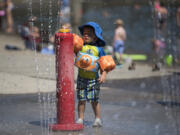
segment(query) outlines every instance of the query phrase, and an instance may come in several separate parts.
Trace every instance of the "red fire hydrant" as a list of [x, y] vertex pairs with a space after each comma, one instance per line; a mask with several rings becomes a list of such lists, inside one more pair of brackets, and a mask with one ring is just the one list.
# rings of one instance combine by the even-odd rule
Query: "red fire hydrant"
[[73, 43], [73, 34], [69, 32], [69, 29], [60, 29], [60, 32], [55, 34], [56, 44], [56, 63], [57, 83], [57, 89], [56, 93], [57, 99], [57, 123], [52, 125], [50, 125], [50, 129], [55, 130], [79, 130], [83, 129], [83, 124], [79, 124], [75, 123], [75, 108], [74, 89], [74, 62]]

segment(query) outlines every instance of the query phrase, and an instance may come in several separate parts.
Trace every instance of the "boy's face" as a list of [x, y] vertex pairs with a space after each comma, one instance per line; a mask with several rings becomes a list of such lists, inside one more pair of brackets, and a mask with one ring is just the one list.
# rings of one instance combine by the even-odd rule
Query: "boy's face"
[[94, 42], [98, 39], [97, 38], [95, 34], [94, 29], [91, 27], [84, 27], [83, 32], [83, 37], [84, 43], [89, 43]]

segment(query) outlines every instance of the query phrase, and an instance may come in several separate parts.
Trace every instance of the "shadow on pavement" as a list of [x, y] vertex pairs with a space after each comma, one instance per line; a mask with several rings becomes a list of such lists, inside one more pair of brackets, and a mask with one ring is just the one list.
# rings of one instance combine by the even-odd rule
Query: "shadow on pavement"
[[180, 107], [180, 103], [179, 102], [167, 101], [157, 101], [157, 103], [163, 106], [172, 107]]
[[172, 75], [165, 75], [167, 76], [150, 77], [146, 78], [126, 79], [119, 79], [109, 80], [104, 84], [102, 85], [106, 87], [119, 89], [131, 91], [141, 92], [145, 91], [143, 92], [154, 93], [162, 93], [163, 91], [163, 86], [165, 82], [163, 81], [165, 80], [167, 81], [171, 79]]

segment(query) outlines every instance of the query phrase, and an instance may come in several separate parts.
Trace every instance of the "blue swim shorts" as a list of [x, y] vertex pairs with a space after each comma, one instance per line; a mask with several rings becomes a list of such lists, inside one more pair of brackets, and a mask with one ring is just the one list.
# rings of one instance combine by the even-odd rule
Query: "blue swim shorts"
[[116, 40], [114, 44], [114, 52], [116, 52], [122, 54], [124, 51], [124, 42], [121, 40]]

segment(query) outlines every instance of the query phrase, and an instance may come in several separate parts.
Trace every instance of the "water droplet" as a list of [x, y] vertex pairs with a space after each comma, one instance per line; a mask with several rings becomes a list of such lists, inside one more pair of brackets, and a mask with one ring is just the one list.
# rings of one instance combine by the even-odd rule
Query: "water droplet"
[[133, 106], [131, 107], [135, 107], [137, 103], [135, 102], [137, 101], [132, 101], [131, 105]]
[[146, 87], [146, 83], [142, 82], [140, 85], [140, 88], [144, 89]]

